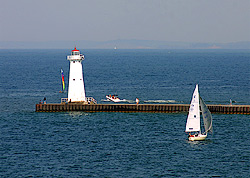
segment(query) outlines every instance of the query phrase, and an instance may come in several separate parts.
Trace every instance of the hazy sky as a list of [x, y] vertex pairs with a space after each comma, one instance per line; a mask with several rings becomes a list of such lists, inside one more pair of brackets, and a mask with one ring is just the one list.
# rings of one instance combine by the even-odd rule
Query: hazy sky
[[56, 41], [69, 40], [73, 41], [82, 40], [102, 41], [122, 39], [157, 40], [170, 41], [193, 42], [225, 42], [250, 41], [250, 0], [0, 0], [0, 41]]

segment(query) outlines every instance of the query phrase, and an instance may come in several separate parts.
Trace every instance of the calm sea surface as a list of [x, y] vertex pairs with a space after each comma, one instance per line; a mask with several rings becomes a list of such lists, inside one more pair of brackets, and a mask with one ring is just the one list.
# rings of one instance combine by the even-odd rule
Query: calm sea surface
[[[87, 113], [81, 112], [35, 113], [35, 104], [46, 97], [48, 103], [59, 103], [61, 98], [67, 97], [67, 93], [58, 93], [61, 89], [60, 68], [64, 70], [65, 79], [67, 88], [69, 64], [65, 56], [70, 55], [71, 49], [65, 50], [0, 50], [0, 177], [214, 177], [250, 177], [250, 115], [231, 115], [213, 114], [214, 135], [208, 135], [208, 140], [201, 142], [189, 142], [184, 131], [187, 114], [183, 113], [172, 114], [158, 113]], [[134, 103], [136, 96], [140, 99], [141, 103], [189, 103], [196, 83], [199, 84], [200, 93], [207, 104], [229, 104], [229, 100], [233, 99], [233, 104], [250, 104], [250, 50], [80, 50], [85, 56], [83, 64], [86, 95], [95, 97], [99, 103], [106, 103], [105, 94], [118, 94], [121, 99], [125, 99], [130, 103]]]

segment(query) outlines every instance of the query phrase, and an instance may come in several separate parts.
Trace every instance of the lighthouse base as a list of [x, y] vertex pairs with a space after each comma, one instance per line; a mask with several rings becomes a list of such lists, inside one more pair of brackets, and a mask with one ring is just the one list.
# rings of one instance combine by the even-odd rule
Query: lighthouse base
[[86, 101], [80, 102], [72, 102], [68, 101], [68, 98], [61, 98], [61, 104], [66, 103], [74, 103], [89, 104], [97, 104], [97, 101], [92, 97], [86, 97]]

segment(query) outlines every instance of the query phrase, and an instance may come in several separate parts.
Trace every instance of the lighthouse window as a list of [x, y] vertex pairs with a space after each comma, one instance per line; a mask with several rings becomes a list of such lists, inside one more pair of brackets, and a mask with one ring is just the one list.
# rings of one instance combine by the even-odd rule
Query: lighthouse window
[[75, 81], [75, 79], [72, 80]]

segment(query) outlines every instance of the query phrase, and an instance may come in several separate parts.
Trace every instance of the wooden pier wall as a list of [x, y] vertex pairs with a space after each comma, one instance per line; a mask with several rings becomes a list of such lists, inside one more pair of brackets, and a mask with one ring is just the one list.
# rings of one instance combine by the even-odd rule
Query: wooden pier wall
[[[189, 110], [189, 104], [138, 104], [92, 104], [70, 103], [64, 103], [62, 104], [36, 104], [36, 112], [64, 112], [73, 111], [94, 112], [158, 112], [169, 113], [184, 112], [188, 112]], [[250, 105], [207, 105], [211, 113], [232, 114], [250, 114]]]

